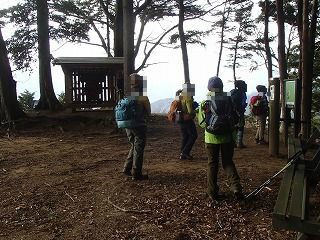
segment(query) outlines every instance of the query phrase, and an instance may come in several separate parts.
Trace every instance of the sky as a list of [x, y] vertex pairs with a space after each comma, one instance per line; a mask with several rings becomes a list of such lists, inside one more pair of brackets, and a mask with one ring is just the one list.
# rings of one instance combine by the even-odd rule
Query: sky
[[[174, 97], [176, 90], [181, 88], [184, 81], [183, 67], [181, 53], [181, 49], [171, 49], [158, 47], [151, 57], [149, 63], [159, 62], [160, 64], [153, 65], [138, 73], [148, 78], [147, 93], [151, 103], [161, 99]], [[195, 84], [195, 100], [200, 101], [205, 98], [207, 91], [207, 83], [209, 78], [215, 75], [217, 62], [219, 45], [214, 38], [214, 34], [205, 38], [206, 47], [195, 45], [188, 45], [188, 52], [191, 84]], [[104, 51], [98, 47], [68, 43], [67, 44], [51, 42], [51, 52], [54, 57], [99, 57], [105, 56]], [[18, 95], [26, 90], [35, 93], [35, 98], [39, 98], [38, 70], [36, 64], [32, 74], [24, 72], [13, 72], [14, 77], [17, 82], [17, 91]], [[256, 85], [260, 84], [267, 85], [267, 71], [263, 65], [259, 70], [252, 72], [248, 70], [249, 66], [238, 70], [238, 78], [246, 81], [248, 88], [248, 95], [255, 91]], [[52, 67], [52, 74], [55, 93], [59, 94], [64, 91], [64, 76], [60, 65]], [[219, 76], [224, 81], [224, 91], [229, 91], [234, 87], [232, 82], [233, 76], [232, 69], [224, 67], [225, 62], [222, 64]], [[0, 0], [0, 8], [5, 8], [13, 4], [18, 0]], [[4, 28], [3, 33], [5, 40], [8, 36], [12, 29]], [[201, 25], [193, 25], [197, 29]]]

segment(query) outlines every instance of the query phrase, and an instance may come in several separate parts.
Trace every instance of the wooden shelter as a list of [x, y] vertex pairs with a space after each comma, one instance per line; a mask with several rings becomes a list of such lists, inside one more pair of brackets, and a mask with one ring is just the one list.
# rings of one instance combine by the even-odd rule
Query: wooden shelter
[[120, 57], [115, 57], [111, 58], [107, 57], [62, 57], [54, 59], [54, 65], [61, 65], [63, 71], [65, 76], [65, 99], [67, 108], [71, 108], [74, 110], [99, 109], [108, 107], [111, 108], [115, 105], [124, 89], [123, 70], [124, 58]]

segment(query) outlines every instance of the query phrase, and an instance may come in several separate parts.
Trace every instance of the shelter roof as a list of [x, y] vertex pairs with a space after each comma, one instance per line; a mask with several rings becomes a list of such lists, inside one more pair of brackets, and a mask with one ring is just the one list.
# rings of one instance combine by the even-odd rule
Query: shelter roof
[[124, 58], [122, 57], [58, 57], [53, 60], [53, 64], [55, 65], [74, 64], [123, 64], [124, 62]]

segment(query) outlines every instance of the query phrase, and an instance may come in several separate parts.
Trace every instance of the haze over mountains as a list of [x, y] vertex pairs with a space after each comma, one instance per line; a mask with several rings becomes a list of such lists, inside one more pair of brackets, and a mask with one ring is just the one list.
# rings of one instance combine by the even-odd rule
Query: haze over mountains
[[[169, 110], [171, 102], [175, 99], [173, 98], [165, 98], [156, 101], [152, 103], [151, 104], [151, 112], [157, 114], [167, 114]], [[255, 92], [251, 92], [250, 94], [247, 94], [247, 102], [249, 106], [249, 104], [250, 98], [256, 94]], [[246, 115], [247, 115], [251, 112], [247, 106]]]
[[151, 104], [151, 111], [152, 113], [163, 114], [167, 114], [169, 110], [170, 106], [170, 105], [174, 99], [175, 98], [164, 98], [166, 99], [161, 99], [156, 101], [152, 103]]

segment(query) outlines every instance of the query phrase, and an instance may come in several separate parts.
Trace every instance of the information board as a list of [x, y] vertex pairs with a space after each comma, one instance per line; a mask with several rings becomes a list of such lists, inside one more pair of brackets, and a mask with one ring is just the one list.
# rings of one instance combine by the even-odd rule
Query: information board
[[292, 107], [295, 103], [295, 86], [296, 80], [285, 80], [285, 101], [286, 105], [292, 105]]

